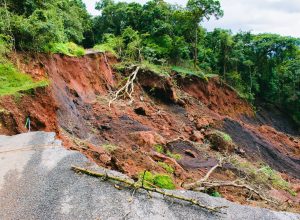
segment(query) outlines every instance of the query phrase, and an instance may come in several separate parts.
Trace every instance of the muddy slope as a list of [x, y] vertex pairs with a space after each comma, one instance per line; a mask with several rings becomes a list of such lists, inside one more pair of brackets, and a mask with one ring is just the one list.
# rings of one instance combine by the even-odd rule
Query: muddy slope
[[[55, 131], [68, 147], [81, 151], [97, 163], [108, 168], [120, 171], [134, 178], [145, 170], [162, 173], [167, 172], [159, 163], [163, 162], [175, 168], [172, 175], [178, 188], [186, 181], [191, 182], [203, 177], [208, 170], [217, 164], [218, 155], [225, 153], [212, 150], [207, 137], [214, 129], [224, 130], [232, 136], [236, 149], [229, 154], [234, 154], [238, 152], [250, 162], [258, 162], [263, 161], [275, 169], [285, 174], [290, 178], [299, 178], [300, 142], [297, 136], [289, 135], [266, 121], [273, 121], [272, 115], [264, 114], [264, 120], [257, 122], [257, 118], [247, 102], [239, 98], [235, 91], [214, 77], [208, 81], [195, 78], [188, 78], [159, 76], [143, 69], [138, 75], [135, 86], [133, 103], [126, 98], [118, 99], [109, 106], [110, 101], [116, 91], [124, 81], [130, 72], [118, 73], [112, 70], [111, 65], [118, 61], [109, 55], [97, 54], [90, 54], [80, 58], [69, 57], [58, 55], [50, 56], [41, 54], [30, 56], [20, 55], [23, 71], [37, 79], [47, 77], [51, 81], [51, 85], [47, 88], [35, 90], [30, 94], [25, 94], [17, 100], [12, 97], [1, 97], [0, 102], [0, 133], [10, 135], [24, 132], [25, 117], [30, 116], [33, 130]], [[244, 204], [249, 204], [248, 199], [249, 195], [242, 190], [226, 188], [222, 192], [226, 199]], [[223, 180], [233, 180], [239, 178], [227, 170], [219, 170], [211, 177]], [[260, 206], [265, 204], [256, 197], [250, 204]], [[177, 159], [172, 158], [170, 154], [177, 154], [181, 157]], [[154, 149], [157, 145], [161, 146], [161, 153]], [[291, 208], [298, 209], [296, 202]], [[292, 201], [300, 201], [296, 196]]]

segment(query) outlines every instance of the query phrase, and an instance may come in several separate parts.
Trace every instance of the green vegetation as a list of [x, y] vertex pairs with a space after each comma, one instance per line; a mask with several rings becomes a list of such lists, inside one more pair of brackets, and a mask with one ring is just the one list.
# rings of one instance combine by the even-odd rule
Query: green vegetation
[[161, 145], [155, 145], [154, 147], [155, 151], [162, 154], [166, 154], [167, 156], [172, 158], [176, 160], [179, 160], [183, 157], [179, 154], [174, 154], [168, 150], [169, 151], [165, 151], [164, 147]]
[[47, 52], [61, 54], [63, 54], [69, 56], [75, 56], [77, 57], [82, 56], [86, 53], [85, 52], [84, 48], [83, 48], [79, 46], [74, 43], [70, 42], [66, 43], [54, 43], [48, 46], [49, 47], [44, 50]]
[[24, 74], [17, 70], [17, 68], [7, 59], [6, 55], [10, 52], [11, 48], [11, 45], [5, 41], [9, 38], [0, 35], [0, 82], [1, 80], [0, 87], [0, 96], [9, 95], [18, 95], [19, 92], [29, 91], [30, 90], [39, 87], [43, 87], [48, 85], [50, 83], [46, 80], [43, 80], [35, 82], [29, 75]]
[[223, 196], [219, 193], [220, 192], [214, 191], [213, 192], [209, 194], [214, 197], [219, 197], [219, 198]]
[[111, 144], [104, 144], [100, 146], [108, 153], [111, 153], [117, 149], [118, 149], [118, 146]]
[[139, 181], [141, 184], [144, 178], [144, 185], [152, 188], [157, 187], [165, 189], [175, 189], [175, 185], [172, 178], [168, 175], [164, 174], [154, 174], [148, 171], [144, 172], [146, 173], [141, 173], [139, 177]]
[[174, 172], [174, 168], [171, 166], [163, 162], [158, 162], [158, 165], [165, 169], [168, 173], [173, 174]]
[[293, 190], [289, 183], [283, 179], [279, 173], [268, 166], [266, 165], [259, 165], [258, 167], [246, 161], [243, 161], [237, 158], [236, 158], [231, 161], [238, 169], [239, 169], [246, 173], [249, 179], [253, 184], [260, 185], [270, 185], [276, 189], [279, 189], [284, 190], [288, 192], [293, 196], [297, 195], [297, 193], [293, 191]]
[[150, 0], [144, 4], [126, 2], [110, 0], [99, 0], [96, 7], [101, 12], [99, 16], [93, 17], [89, 15], [82, 0], [54, 0], [48, 1], [28, 0], [24, 1], [16, 0], [6, 0], [0, 2], [0, 35], [17, 50], [60, 53], [75, 56], [83, 55], [83, 49], [66, 42], [73, 42], [84, 47], [94, 48], [103, 52], [110, 52], [118, 56], [121, 61], [137, 64], [158, 74], [167, 75], [173, 71], [179, 73], [182, 77], [196, 76], [205, 80], [216, 75], [236, 90], [240, 96], [254, 103], [257, 98], [266, 103], [278, 106], [300, 125], [300, 39], [272, 34], [259, 34], [255, 35], [248, 32], [242, 32], [234, 34], [229, 30], [217, 29], [209, 32], [200, 26], [201, 22], [212, 17], [219, 18], [223, 15], [219, 0], [188, 0], [185, 6], [172, 5], [162, 0]]
[[161, 145], [155, 145], [154, 147], [156, 152], [163, 154], [164, 154], [164, 147]]
[[0, 82], [1, 80], [0, 89], [0, 96], [9, 95], [14, 95], [22, 91], [26, 91], [39, 87], [43, 87], [48, 85], [49, 84], [47, 80], [44, 80], [36, 82], [29, 76], [25, 74], [19, 72], [12, 64], [8, 63], [9, 64], [0, 64]]
[[166, 155], [169, 157], [174, 158], [172, 159], [178, 160], [182, 159], [182, 156], [179, 154], [175, 154], [169, 151], [167, 151]]
[[226, 133], [218, 130], [213, 131], [225, 141], [228, 142], [230, 142], [231, 144], [232, 140], [232, 139], [229, 134]]

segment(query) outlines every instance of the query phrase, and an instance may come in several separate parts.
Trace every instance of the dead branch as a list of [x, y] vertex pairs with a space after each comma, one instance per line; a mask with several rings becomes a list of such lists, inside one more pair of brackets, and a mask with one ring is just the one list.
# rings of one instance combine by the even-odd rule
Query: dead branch
[[237, 184], [236, 181], [230, 182], [217, 181], [215, 182], [204, 182], [202, 183], [205, 188], [219, 187], [224, 186], [230, 186], [235, 187], [244, 188], [257, 195], [263, 200], [268, 201], [266, 202], [278, 204], [277, 202], [269, 199], [265, 197], [262, 193], [257, 190], [256, 190], [250, 186], [245, 184]]
[[118, 99], [122, 94], [125, 95], [127, 95], [130, 99], [130, 101], [133, 101], [133, 99], [132, 95], [134, 91], [134, 80], [135, 80], [140, 69], [140, 67], [138, 66], [133, 73], [129, 76], [127, 81], [125, 85], [118, 90], [115, 94], [114, 98], [109, 102], [109, 108], [111, 105], [111, 103]]
[[214, 171], [219, 167], [221, 167], [221, 165], [220, 164], [216, 164], [215, 166], [211, 168], [205, 176], [201, 179], [193, 183], [185, 184], [183, 184], [183, 188], [187, 189], [188, 190], [189, 190], [201, 187], [203, 183], [203, 182], [207, 181], [207, 180]]
[[144, 185], [140, 185], [140, 183], [132, 181], [122, 178], [118, 177], [105, 173], [106, 174], [96, 172], [79, 167], [73, 166], [72, 165], [72, 170], [92, 176], [96, 177], [100, 177], [103, 178], [120, 182], [125, 184], [135, 189], [135, 190], [142, 189], [146, 190], [148, 192], [153, 192], [161, 194], [164, 196], [188, 202], [201, 208], [207, 210], [211, 212], [221, 213], [221, 209], [224, 208], [228, 208], [224, 206], [218, 207], [213, 207], [207, 206], [199, 202], [198, 200], [177, 195], [168, 192], [161, 189], [156, 188], [152, 188]]

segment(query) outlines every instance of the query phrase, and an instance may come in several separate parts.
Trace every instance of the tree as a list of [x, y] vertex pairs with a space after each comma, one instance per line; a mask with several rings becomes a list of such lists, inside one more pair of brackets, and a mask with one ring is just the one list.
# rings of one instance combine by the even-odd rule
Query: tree
[[205, 17], [208, 21], [212, 15], [213, 16], [218, 19], [219, 17], [223, 16], [223, 12], [221, 8], [219, 0], [189, 0], [186, 7], [187, 7], [188, 12], [186, 16], [187, 16], [191, 23], [191, 25], [194, 30], [195, 35], [194, 40], [194, 64], [196, 67], [197, 63], [198, 53], [197, 47], [198, 43], [198, 27], [200, 22], [201, 22]]

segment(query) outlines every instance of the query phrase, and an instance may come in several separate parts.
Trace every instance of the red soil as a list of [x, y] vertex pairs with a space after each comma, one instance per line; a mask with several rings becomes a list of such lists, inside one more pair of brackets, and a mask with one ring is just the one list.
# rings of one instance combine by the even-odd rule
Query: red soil
[[[34, 95], [25, 94], [17, 101], [12, 97], [2, 97], [0, 101], [0, 107], [6, 111], [0, 111], [0, 134], [11, 134], [26, 132], [24, 126], [26, 117], [30, 115], [33, 130], [55, 131], [68, 147], [81, 151], [99, 164], [125, 173], [136, 179], [138, 174], [146, 170], [158, 172], [167, 172], [157, 162], [164, 162], [173, 167], [175, 171], [173, 177], [178, 187], [184, 182], [196, 180], [204, 176], [207, 171], [217, 163], [216, 152], [212, 151], [206, 142], [205, 135], [213, 128], [226, 129], [226, 118], [240, 124], [247, 132], [251, 132], [252, 137], [258, 137], [268, 143], [269, 152], [278, 151], [281, 158], [293, 157], [295, 164], [299, 164], [299, 139], [279, 132], [270, 127], [252, 124], [241, 121], [243, 117], [252, 118], [254, 114], [250, 105], [245, 101], [239, 98], [235, 92], [216, 78], [206, 81], [199, 79], [177, 78], [176, 87], [172, 79], [159, 76], [149, 72], [143, 72], [138, 75], [134, 96], [135, 101], [131, 103], [125, 99], [118, 99], [109, 107], [110, 95], [122, 81], [121, 75], [113, 72], [109, 65], [117, 61], [112, 57], [105, 58], [103, 54], [91, 54], [81, 58], [74, 58], [57, 55], [52, 56], [44, 55], [35, 55], [30, 57], [22, 55], [18, 58], [22, 61], [21, 69], [36, 79], [48, 77], [52, 84], [47, 88], [41, 88], [34, 91]], [[225, 197], [234, 201], [247, 204], [248, 193], [244, 190], [229, 187], [220, 189]], [[224, 180], [233, 180], [238, 177], [228, 169], [219, 169], [210, 178]], [[250, 159], [253, 151], [252, 142], [245, 142], [245, 146], [238, 146], [243, 148]], [[181, 159], [177, 161], [165, 155], [168, 151], [182, 155]], [[164, 149], [164, 155], [154, 151], [154, 145], [161, 145]], [[114, 145], [118, 148], [111, 153], [104, 149], [109, 145]], [[256, 198], [253, 204], [262, 205], [262, 201]], [[258, 161], [266, 159], [257, 155], [254, 159]], [[232, 130], [233, 140], [236, 130], [230, 128], [228, 134]], [[280, 168], [275, 162], [273, 168]]]

